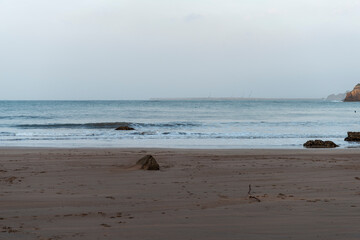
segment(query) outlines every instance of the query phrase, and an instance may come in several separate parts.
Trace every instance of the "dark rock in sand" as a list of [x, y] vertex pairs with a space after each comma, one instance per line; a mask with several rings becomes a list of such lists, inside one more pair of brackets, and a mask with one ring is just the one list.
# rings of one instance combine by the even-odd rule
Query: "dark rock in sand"
[[303, 144], [304, 147], [309, 148], [335, 148], [339, 146], [334, 143], [335, 142], [330, 141], [314, 140], [310, 140]]
[[136, 165], [137, 165], [141, 166], [141, 169], [148, 170], [158, 170], [161, 168], [155, 159], [155, 158], [150, 155], [147, 155], [137, 161]]
[[116, 130], [127, 130], [125, 131], [132, 130], [136, 130], [134, 128], [126, 126], [121, 126], [115, 129]]
[[348, 137], [347, 137], [343, 140], [348, 141], [353, 141], [360, 142], [360, 132], [348, 132], [347, 135], [348, 133]]
[[360, 84], [357, 84], [352, 91], [347, 93], [345, 98], [344, 101], [345, 102], [349, 102], [360, 101]]

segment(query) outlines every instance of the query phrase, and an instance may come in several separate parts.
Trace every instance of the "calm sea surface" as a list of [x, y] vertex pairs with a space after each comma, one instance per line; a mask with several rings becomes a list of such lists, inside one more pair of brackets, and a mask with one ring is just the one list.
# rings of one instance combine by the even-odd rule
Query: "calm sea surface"
[[[218, 100], [154, 101], [147, 101], [0, 101], [0, 146], [72, 147], [160, 147], [183, 148], [301, 148], [305, 140], [314, 139], [332, 140], [343, 147], [359, 147], [357, 143], [348, 143], [343, 141], [349, 131], [360, 131], [360, 103], [327, 102], [320, 100], [257, 100], [247, 101], [243, 100], [223, 101]], [[113, 130], [119, 126], [129, 126], [136, 129], [133, 131], [119, 131]]]

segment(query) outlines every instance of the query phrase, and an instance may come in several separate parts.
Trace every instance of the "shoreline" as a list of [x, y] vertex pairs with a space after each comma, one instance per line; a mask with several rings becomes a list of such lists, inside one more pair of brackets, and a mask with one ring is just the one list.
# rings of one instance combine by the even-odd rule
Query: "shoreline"
[[273, 153], [274, 154], [278, 155], [282, 152], [297, 154], [303, 154], [307, 153], [314, 154], [326, 154], [332, 152], [337, 154], [350, 153], [355, 154], [360, 153], [360, 147], [351, 147], [343, 148], [339, 147], [335, 148], [307, 148], [303, 147], [293, 148], [192, 148], [152, 147], [95, 147], [91, 146], [87, 147], [55, 147], [39, 146], [35, 147], [31, 146], [0, 146], [0, 150], [6, 151], [7, 150], [34, 150], [32, 151], [40, 150], [56, 150], [61, 151], [82, 150], [99, 151], [103, 150], [116, 151], [133, 151], [131, 152], [141, 151], [158, 152], [156, 151], [191, 152], [209, 152], [213, 153], [218, 152], [224, 153], [228, 152], [241, 154], [245, 152], [253, 152], [254, 155], [258, 152], [269, 154]]
[[0, 149], [63, 149], [110, 149], [114, 150], [119, 149], [130, 149], [134, 150], [143, 149], [168, 150], [197, 150], [201, 151], [205, 150], [216, 151], [230, 151], [255, 150], [253, 151], [272, 150], [276, 151], [285, 150], [293, 151], [302, 150], [340, 150], [347, 150], [360, 149], [360, 144], [357, 142], [349, 142], [353, 144], [349, 146], [344, 144], [337, 141], [335, 142], [340, 145], [335, 148], [306, 148], [301, 144], [297, 146], [240, 146], [242, 145], [236, 146], [231, 145], [227, 148], [225, 145], [213, 146], [201, 147], [203, 146], [196, 146], [192, 147], [186, 146], [180, 146], [176, 147], [170, 146], [147, 146], [143, 147], [137, 146], [127, 146], [105, 145], [95, 146], [91, 144], [87, 146], [84, 144], [78, 145], [74, 145], [70, 146], [70, 144], [66, 145], [55, 146], [55, 144], [47, 145], [40, 145], [36, 146], [32, 145], [11, 145], [1, 146], [0, 144]]
[[[0, 238], [21, 240], [34, 239], [144, 239], [148, 240], [167, 239], [181, 240], [192, 239], [206, 240], [231, 239], [331, 239], [360, 239], [360, 233], [358, 228], [360, 203], [360, 149], [182, 149], [154, 148], [42, 148], [0, 147]], [[160, 171], [145, 171], [132, 168], [136, 161], [147, 154], [153, 155], [160, 165]], [[248, 196], [249, 186], [251, 185], [251, 196], [258, 198], [260, 202]]]

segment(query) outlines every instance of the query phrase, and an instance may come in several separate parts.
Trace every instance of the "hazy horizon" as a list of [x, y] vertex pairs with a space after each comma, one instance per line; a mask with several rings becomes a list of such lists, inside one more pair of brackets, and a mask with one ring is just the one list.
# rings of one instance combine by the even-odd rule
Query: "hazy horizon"
[[216, 1], [203, 0], [187, 1], [102, 0], [79, 1], [59, 0], [50, 1], [42, 0], [24, 1], [0, 0], [0, 100], [126, 100], [161, 98], [211, 98], [234, 97], [269, 98], [325, 98], [331, 94], [343, 93], [352, 89], [359, 81], [360, 70], [356, 64], [360, 53], [360, 0], [320, 0], [316, 1], [304, 0], [287, 1], [283, 0], [239, 1], [232, 0]]
[[190, 100], [199, 101], [216, 100], [223, 101], [232, 100], [236, 101], [237, 100], [241, 101], [242, 100], [297, 100], [325, 100], [326, 98], [327, 97], [319, 98], [289, 98], [275, 97], [271, 98], [253, 97], [149, 97], [151, 98], [143, 99], [0, 99], [0, 101], [6, 102], [9, 101], [15, 102], [18, 101], [69, 101], [122, 101], [160, 101], [165, 100], [163, 101], [170, 100], [168, 101], [175, 100], [180, 100], [178, 101], [185, 100], [183, 101]]

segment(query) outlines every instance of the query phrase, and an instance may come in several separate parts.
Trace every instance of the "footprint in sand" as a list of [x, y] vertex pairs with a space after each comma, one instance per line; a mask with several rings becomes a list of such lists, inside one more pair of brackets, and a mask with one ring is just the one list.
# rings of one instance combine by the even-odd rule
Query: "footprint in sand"
[[102, 225], [100, 226], [107, 227], [112, 227], [109, 225], [104, 223], [99, 225]]

